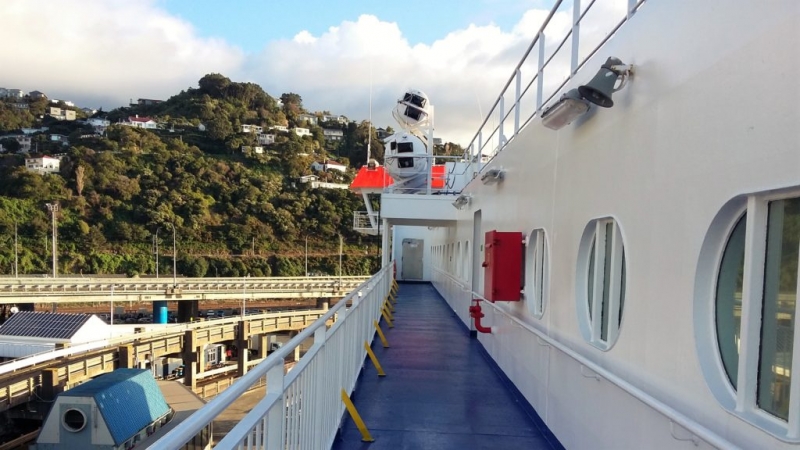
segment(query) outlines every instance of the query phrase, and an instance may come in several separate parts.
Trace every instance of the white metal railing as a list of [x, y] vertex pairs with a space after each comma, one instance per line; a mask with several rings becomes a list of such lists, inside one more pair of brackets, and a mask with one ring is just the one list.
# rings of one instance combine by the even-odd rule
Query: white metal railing
[[[364, 230], [375, 231], [379, 230], [379, 213], [375, 212], [371, 213], [367, 211], [353, 211], [353, 229], [356, 231], [360, 231]], [[374, 222], [376, 225], [372, 226]]]
[[[365, 342], [371, 342], [375, 332], [373, 321], [379, 320], [382, 304], [391, 286], [391, 264], [387, 266], [338, 303], [316, 322], [285, 344], [211, 401], [155, 443], [153, 449], [178, 449], [188, 442], [265, 375], [267, 379], [266, 396], [217, 444], [216, 449], [248, 448], [291, 449], [300, 447], [314, 449], [330, 449], [345, 408], [340, 397], [342, 388], [349, 394], [353, 391], [357, 378], [366, 356]], [[284, 374], [284, 358], [306, 339], [313, 336], [314, 344], [288, 374]], [[339, 315], [329, 330], [325, 322]]]
[[[607, 29], [605, 36], [593, 47], [581, 48], [581, 24], [597, 4], [609, 4], [609, 0], [584, 0], [588, 5], [581, 9], [581, 0], [564, 1], [556, 0], [549, 14], [542, 24], [538, 32], [502, 89], [473, 138], [467, 146], [468, 158], [476, 168], [473, 172], [480, 172], [484, 166], [480, 161], [485, 157], [491, 158], [506, 147], [532, 119], [540, 114], [544, 105], [551, 101], [583, 66], [643, 4], [646, 0], [627, 0], [625, 15], [616, 23], [612, 23]], [[563, 36], [546, 36], [546, 31], [556, 13], [565, 9], [572, 3], [572, 25]], [[560, 64], [561, 49], [570, 43], [569, 70], [565, 71], [565, 64]], [[597, 27], [590, 25], [588, 33], [598, 33]], [[528, 66], [529, 58], [537, 60]], [[550, 41], [556, 43], [551, 47], [547, 47]], [[545, 74], [549, 82], [545, 85]]]

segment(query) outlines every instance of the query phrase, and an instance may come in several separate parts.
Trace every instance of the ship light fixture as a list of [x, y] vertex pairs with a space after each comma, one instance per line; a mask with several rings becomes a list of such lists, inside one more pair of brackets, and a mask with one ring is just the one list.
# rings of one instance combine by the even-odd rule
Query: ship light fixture
[[471, 203], [471, 195], [469, 194], [460, 194], [456, 199], [453, 203], [452, 203], [455, 208], [460, 210]]
[[557, 130], [569, 124], [588, 111], [590, 103], [606, 108], [613, 107], [612, 94], [622, 89], [627, 83], [633, 73], [633, 66], [624, 64], [619, 58], [609, 57], [589, 83], [567, 92], [554, 105], [543, 112], [541, 117], [544, 126], [553, 130]]
[[481, 177], [481, 182], [485, 185], [489, 185], [501, 182], [504, 180], [505, 175], [505, 171], [501, 168], [493, 168], [486, 171]]
[[578, 89], [573, 89], [562, 95], [558, 102], [546, 110], [542, 114], [542, 122], [545, 127], [555, 130], [557, 130], [571, 123], [580, 116], [587, 112], [589, 108], [589, 102], [581, 98]]

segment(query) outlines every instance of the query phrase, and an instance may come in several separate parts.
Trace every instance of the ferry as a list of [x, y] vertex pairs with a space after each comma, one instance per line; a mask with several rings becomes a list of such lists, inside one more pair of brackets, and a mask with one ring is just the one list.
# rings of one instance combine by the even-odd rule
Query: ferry
[[[436, 92], [408, 89], [393, 106], [402, 130], [388, 140], [385, 166], [373, 162], [363, 167], [351, 188], [364, 197], [367, 210], [353, 219], [358, 230], [382, 235], [384, 269], [351, 299], [354, 310], [372, 296], [380, 299], [390, 292], [387, 271], [395, 271], [401, 293], [415, 282], [429, 283], [457, 321], [499, 369], [558, 442], [545, 448], [589, 449], [800, 448], [800, 375], [800, 355], [800, 332], [796, 331], [800, 237], [800, 3], [790, 0], [717, 2], [713, 1], [557, 1], [548, 15], [463, 155], [448, 159], [433, 155]], [[249, 445], [253, 433], [268, 448], [330, 448], [334, 430], [308, 443], [309, 434], [261, 435], [273, 410], [280, 416], [309, 395], [288, 397], [269, 387], [276, 409], [260, 404], [258, 418], [231, 433], [230, 445]], [[362, 348], [342, 395], [353, 393], [365, 357]], [[329, 424], [336, 430], [345, 406], [338, 405]], [[371, 206], [380, 195], [380, 209]]]

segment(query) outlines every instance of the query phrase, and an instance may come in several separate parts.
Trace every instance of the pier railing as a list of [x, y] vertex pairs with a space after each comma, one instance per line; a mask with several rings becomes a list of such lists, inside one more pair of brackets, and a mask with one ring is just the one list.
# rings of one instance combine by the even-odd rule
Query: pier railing
[[[248, 413], [214, 448], [221, 449], [246, 448], [292, 449], [297, 448], [330, 449], [345, 409], [341, 399], [341, 390], [351, 395], [366, 356], [365, 342], [370, 343], [375, 335], [374, 321], [379, 320], [382, 303], [390, 291], [392, 280], [391, 266], [387, 265], [381, 271], [358, 287], [317, 321], [268, 357], [236, 382], [150, 447], [156, 449], [176, 449], [181, 448], [262, 378], [267, 376], [266, 397]], [[305, 340], [313, 337], [314, 343], [289, 374], [284, 374], [284, 359]], [[329, 330], [325, 323], [335, 316], [336, 320]]]

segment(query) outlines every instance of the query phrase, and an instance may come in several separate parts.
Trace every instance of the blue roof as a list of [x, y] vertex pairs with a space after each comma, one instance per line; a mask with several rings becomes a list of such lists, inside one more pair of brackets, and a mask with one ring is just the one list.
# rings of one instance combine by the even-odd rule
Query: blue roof
[[122, 444], [136, 433], [167, 413], [170, 409], [152, 375], [148, 370], [140, 369], [118, 369], [110, 373], [102, 375], [90, 381], [64, 392], [59, 396], [74, 397], [93, 397], [110, 432], [116, 445]]

